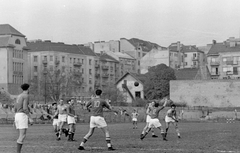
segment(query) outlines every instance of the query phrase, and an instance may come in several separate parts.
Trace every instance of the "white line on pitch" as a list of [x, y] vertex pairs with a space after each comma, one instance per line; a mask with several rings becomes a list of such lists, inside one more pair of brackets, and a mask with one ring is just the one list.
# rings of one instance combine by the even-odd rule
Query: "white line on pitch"
[[[46, 148], [65, 148], [62, 146], [39, 146], [41, 145], [35, 146], [26, 145], [23, 147], [30, 148], [39, 148], [37, 147]], [[0, 146], [0, 148], [14, 148], [17, 146]]]
[[[143, 149], [139, 149], [142, 150], [157, 151], [162, 151], [160, 150], [169, 151], [174, 151], [172, 150], [177, 151], [187, 151], [194, 150], [197, 151], [195, 150], [202, 151], [204, 150], [200, 149], [163, 149], [159, 148], [153, 149], [147, 149], [141, 148]], [[240, 153], [239, 151], [228, 151], [220, 150], [216, 150], [217, 152], [224, 153]]]

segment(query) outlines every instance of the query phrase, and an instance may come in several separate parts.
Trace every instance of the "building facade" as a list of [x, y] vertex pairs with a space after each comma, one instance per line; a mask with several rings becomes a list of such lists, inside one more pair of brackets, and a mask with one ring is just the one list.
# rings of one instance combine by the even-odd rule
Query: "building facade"
[[21, 92], [20, 85], [28, 82], [28, 77], [27, 73], [28, 69], [27, 64], [28, 66], [27, 59], [27, 53], [28, 49], [26, 44], [26, 40], [25, 36], [8, 24], [1, 24], [0, 27], [0, 69], [1, 73], [0, 80], [0, 84], [1, 88], [3, 88], [11, 94], [15, 95], [20, 93]]

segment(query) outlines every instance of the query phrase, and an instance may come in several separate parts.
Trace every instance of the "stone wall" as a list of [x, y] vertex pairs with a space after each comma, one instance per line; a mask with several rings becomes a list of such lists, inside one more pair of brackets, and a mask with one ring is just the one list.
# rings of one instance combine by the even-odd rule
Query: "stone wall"
[[187, 80], [181, 81], [183, 80], [173, 80], [175, 81], [170, 81], [170, 97], [174, 102], [179, 103], [185, 103], [189, 106], [200, 106], [221, 107], [240, 107], [240, 80]]

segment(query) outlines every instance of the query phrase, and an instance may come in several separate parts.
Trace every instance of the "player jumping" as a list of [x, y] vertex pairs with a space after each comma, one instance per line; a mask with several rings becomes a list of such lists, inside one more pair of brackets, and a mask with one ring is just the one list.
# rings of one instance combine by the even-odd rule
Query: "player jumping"
[[166, 127], [166, 131], [165, 136], [166, 138], [169, 127], [170, 123], [172, 123], [175, 127], [175, 128], [178, 138], [182, 138], [180, 137], [180, 133], [178, 127], [178, 121], [176, 113], [176, 105], [172, 104], [171, 107], [172, 108], [168, 110], [165, 117]]
[[78, 149], [81, 150], [85, 150], [84, 147], [84, 145], [87, 141], [93, 134], [96, 127], [99, 128], [101, 128], [104, 133], [105, 133], [107, 145], [109, 151], [114, 150], [111, 143], [110, 135], [108, 129], [107, 124], [104, 118], [103, 117], [103, 109], [104, 107], [110, 109], [108, 110], [112, 110], [112, 107], [104, 100], [100, 98], [101, 94], [102, 94], [102, 90], [98, 89], [97, 91], [96, 89], [96, 97], [92, 99], [86, 104], [86, 108], [89, 110], [90, 106], [92, 110], [92, 114], [90, 120], [90, 127], [89, 132], [85, 135], [83, 140], [80, 145]]
[[143, 132], [145, 133], [141, 134], [140, 138], [142, 141], [151, 129], [152, 128], [156, 128], [160, 129], [161, 133], [162, 136], [164, 141], [168, 141], [167, 140], [165, 136], [164, 131], [161, 126], [161, 124], [158, 118], [160, 111], [165, 107], [167, 103], [167, 99], [165, 99], [164, 105], [162, 107], [158, 107], [159, 105], [159, 103], [155, 103], [154, 107], [150, 108], [152, 109], [151, 113], [150, 117], [151, 115], [151, 119], [150, 119], [148, 128]]

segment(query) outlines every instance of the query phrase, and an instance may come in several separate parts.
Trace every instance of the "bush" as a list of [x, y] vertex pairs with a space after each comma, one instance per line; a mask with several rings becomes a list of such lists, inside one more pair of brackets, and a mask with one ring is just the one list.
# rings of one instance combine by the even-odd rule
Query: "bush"
[[133, 107], [145, 107], [148, 102], [148, 101], [140, 98], [136, 98], [134, 102], [132, 104]]

